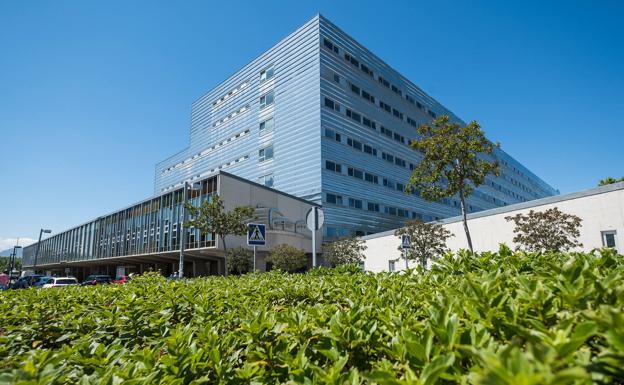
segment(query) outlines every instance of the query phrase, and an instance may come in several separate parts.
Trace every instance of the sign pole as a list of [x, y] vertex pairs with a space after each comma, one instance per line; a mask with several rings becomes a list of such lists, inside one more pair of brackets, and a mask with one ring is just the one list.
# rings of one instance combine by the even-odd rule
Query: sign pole
[[255, 273], [256, 269], [256, 251], [257, 247], [255, 244], [253, 247], [253, 270]]
[[[316, 230], [312, 230], [312, 262], [313, 268], [316, 268], [317, 266], [316, 253]], [[315, 228], [316, 226], [316, 220], [315, 222]]]

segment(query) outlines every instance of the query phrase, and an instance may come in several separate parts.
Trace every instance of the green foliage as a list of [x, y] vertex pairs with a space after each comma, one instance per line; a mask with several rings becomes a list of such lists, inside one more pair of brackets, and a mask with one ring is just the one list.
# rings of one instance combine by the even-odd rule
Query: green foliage
[[364, 257], [363, 253], [367, 247], [364, 241], [359, 238], [353, 237], [343, 238], [327, 244], [323, 245], [323, 258], [330, 266], [334, 267], [349, 264], [357, 264], [363, 261]]
[[[7, 271], [10, 269], [11, 261], [11, 257], [7, 257], [3, 256], [1, 257], [0, 258], [0, 273], [5, 271], [9, 272]], [[22, 261], [21, 257], [17, 257], [19, 258], [15, 258], [14, 267], [15, 270], [20, 270], [22, 265]]]
[[272, 269], [274, 269], [292, 273], [303, 271], [307, 265], [307, 258], [304, 251], [284, 243], [273, 248], [266, 261], [272, 264]]
[[444, 255], [428, 270], [410, 274], [355, 272], [350, 265], [333, 269], [320, 268], [301, 275], [273, 272], [235, 277], [211, 277], [188, 280], [169, 280], [153, 275], [135, 278], [130, 284], [0, 292], [0, 383], [21, 384], [259, 384], [263, 383], [346, 384], [553, 384], [621, 384], [624, 377], [624, 258], [607, 249], [598, 254], [535, 254], [513, 253], [504, 246], [499, 253]]
[[514, 231], [515, 235], [513, 241], [518, 244], [518, 249], [523, 249], [530, 252], [543, 252], [548, 251], [553, 252], [566, 251], [575, 247], [580, 247], [583, 245], [576, 240], [580, 235], [581, 219], [580, 217], [562, 212], [556, 207], [540, 212], [532, 210], [527, 214], [520, 214], [504, 217], [508, 221], [513, 221], [515, 225]]
[[409, 235], [411, 239], [410, 248], [405, 250], [399, 245], [398, 250], [402, 252], [408, 260], [412, 260], [419, 261], [422, 266], [426, 268], [427, 261], [439, 256], [447, 251], [446, 240], [453, 235], [441, 225], [434, 223], [424, 223], [421, 221], [413, 220], [407, 222], [405, 226], [396, 230], [394, 234], [400, 238], [403, 235]]
[[448, 116], [444, 115], [432, 121], [432, 123], [419, 126], [417, 130], [419, 137], [411, 142], [411, 147], [422, 154], [422, 160], [414, 169], [406, 186], [406, 192], [410, 192], [415, 188], [423, 198], [432, 201], [437, 201], [443, 198], [458, 195], [460, 202], [469, 249], [473, 250], [472, 243], [466, 220], [465, 198], [471, 194], [474, 188], [484, 183], [487, 174], [499, 175], [500, 171], [498, 163], [489, 159], [493, 151], [494, 146], [486, 137], [479, 124], [473, 121], [464, 126], [456, 123], [451, 123]]
[[227, 250], [225, 238], [228, 235], [242, 236], [246, 234], [248, 221], [254, 218], [254, 211], [252, 207], [246, 206], [242, 206], [236, 207], [229, 211], [226, 211], [222, 200], [218, 194], [213, 194], [210, 199], [204, 200], [200, 206], [196, 207], [189, 203], [185, 206], [191, 219], [185, 223], [184, 227], [194, 227], [207, 234], [214, 233], [220, 237], [223, 243], [225, 251]]
[[598, 186], [602, 186], [616, 183], [620, 182], [624, 182], [624, 177], [622, 177], [619, 179], [614, 178], [610, 176], [606, 178], [599, 181]]
[[253, 271], [253, 253], [249, 250], [242, 247], [237, 247], [227, 251], [227, 265], [229, 273], [238, 275], [247, 273]]

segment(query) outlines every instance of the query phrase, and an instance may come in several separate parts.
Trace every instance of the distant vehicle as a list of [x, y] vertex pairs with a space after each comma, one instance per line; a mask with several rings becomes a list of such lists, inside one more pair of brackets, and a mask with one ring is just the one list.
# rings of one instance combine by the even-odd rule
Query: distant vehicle
[[28, 277], [22, 277], [17, 280], [17, 281], [13, 283], [11, 287], [14, 289], [24, 289], [29, 287], [29, 281]]
[[118, 284], [124, 284], [128, 283], [131, 279], [131, 277], [126, 275], [122, 275], [124, 276], [117, 277], [116, 280], [113, 281], [113, 283]]
[[33, 286], [35, 282], [38, 282], [41, 278], [45, 277], [46, 278], [51, 278], [41, 274], [32, 274], [34, 275], [29, 275], [22, 277], [25, 278], [26, 278], [28, 282], [28, 286]]
[[73, 285], [77, 285], [78, 283], [77, 279], [73, 277], [55, 277], [48, 279], [48, 281], [44, 284], [43, 284], [42, 288], [52, 288], [68, 286]]
[[37, 276], [32, 280], [32, 284], [30, 284], [34, 287], [41, 287], [50, 279], [54, 277], [49, 276]]
[[80, 284], [83, 286], [93, 285], [104, 284], [110, 284], [112, 280], [110, 276], [106, 275], [90, 275]]

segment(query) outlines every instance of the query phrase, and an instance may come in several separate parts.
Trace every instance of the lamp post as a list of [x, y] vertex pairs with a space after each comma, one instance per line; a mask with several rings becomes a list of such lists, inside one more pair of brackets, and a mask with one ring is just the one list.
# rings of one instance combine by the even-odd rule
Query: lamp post
[[187, 236], [186, 230], [184, 226], [187, 218], [187, 212], [186, 208], [188, 191], [195, 191], [199, 190], [200, 182], [195, 182], [192, 186], [187, 182], [185, 180], [183, 191], [182, 221], [180, 228], [181, 233], [179, 262], [178, 277], [183, 279], [184, 273], [184, 253]]
[[43, 233], [47, 233], [47, 234], [51, 233], [51, 230], [47, 229], [40, 229], [40, 233], [34, 258], [33, 268], [33, 272], [37, 273], [36, 272], [36, 268], [38, 255], [39, 253], [42, 235]]
[[17, 245], [15, 246], [14, 246], [12, 255], [10, 268], [9, 273], [9, 282], [10, 284], [13, 276], [13, 272], [15, 263], [16, 255], [16, 250], [22, 248], [22, 246]]

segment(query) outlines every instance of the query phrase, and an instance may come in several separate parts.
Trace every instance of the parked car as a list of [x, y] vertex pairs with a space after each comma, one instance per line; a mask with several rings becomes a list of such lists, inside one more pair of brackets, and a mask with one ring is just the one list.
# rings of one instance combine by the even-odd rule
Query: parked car
[[90, 275], [80, 284], [83, 286], [91, 285], [106, 284], [110, 284], [112, 280], [110, 276], [106, 275]]
[[36, 276], [32, 281], [32, 286], [35, 287], [41, 287], [46, 283], [47, 283], [49, 279], [54, 278], [50, 276]]
[[113, 281], [113, 283], [118, 284], [124, 284], [128, 283], [131, 279], [131, 277], [127, 275], [122, 275], [124, 276], [117, 277], [116, 280]]
[[73, 285], [77, 285], [78, 283], [77, 279], [73, 277], [53, 277], [48, 280], [45, 284], [43, 284], [42, 288], [51, 288], [68, 286]]
[[14, 289], [24, 289], [29, 287], [29, 281], [28, 277], [22, 277], [17, 280], [17, 281], [13, 283], [11, 287]]
[[50, 278], [46, 276], [41, 274], [35, 274], [31, 275], [28, 275], [23, 278], [27, 278], [28, 286], [33, 286], [36, 281], [37, 283], [40, 279], [41, 278], [45, 277], [46, 278]]

